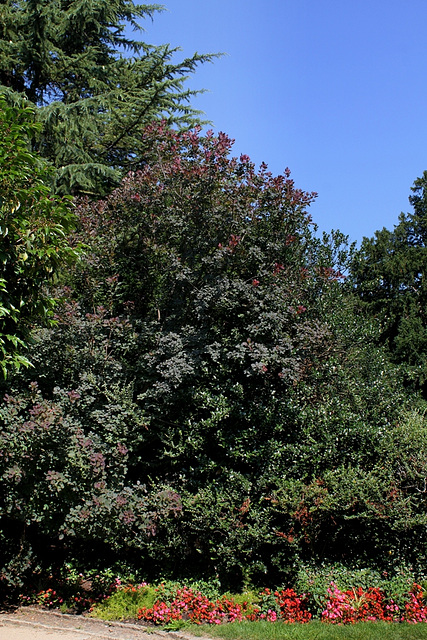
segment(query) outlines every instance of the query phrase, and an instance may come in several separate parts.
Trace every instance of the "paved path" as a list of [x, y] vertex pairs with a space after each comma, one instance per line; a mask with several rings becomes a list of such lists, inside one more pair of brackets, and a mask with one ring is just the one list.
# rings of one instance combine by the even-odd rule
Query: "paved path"
[[79, 616], [66, 615], [49, 611], [42, 611], [28, 606], [12, 613], [0, 613], [0, 640], [168, 640], [194, 640], [194, 636], [179, 632], [166, 632], [129, 623], [110, 623]]

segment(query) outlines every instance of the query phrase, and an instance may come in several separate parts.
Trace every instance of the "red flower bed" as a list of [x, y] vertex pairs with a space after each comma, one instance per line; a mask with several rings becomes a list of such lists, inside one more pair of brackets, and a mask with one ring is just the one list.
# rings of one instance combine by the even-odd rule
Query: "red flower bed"
[[423, 590], [420, 585], [414, 584], [412, 589], [408, 596], [409, 600], [405, 605], [404, 611], [400, 610], [398, 606], [393, 600], [387, 601], [379, 588], [370, 588], [366, 591], [360, 588], [345, 591], [341, 591], [332, 582], [328, 590], [328, 598], [325, 609], [322, 613], [322, 620], [329, 623], [350, 624], [359, 621], [403, 621], [415, 623], [427, 621], [427, 606], [424, 602]]
[[187, 620], [197, 624], [220, 624], [224, 622], [240, 621], [246, 618], [248, 612], [247, 603], [240, 605], [234, 602], [230, 599], [224, 596], [218, 599], [214, 602], [210, 600], [200, 592], [195, 592], [191, 589], [184, 586], [176, 591], [175, 597], [167, 603], [159, 600], [150, 608], [143, 607], [139, 612], [138, 618], [156, 624], [167, 624], [172, 621], [183, 620]]
[[224, 596], [212, 601], [199, 592], [195, 592], [191, 589], [184, 587], [177, 590], [175, 596], [167, 602], [160, 600], [155, 603], [153, 607], [140, 609], [138, 618], [154, 624], [168, 624], [173, 621], [182, 620], [188, 620], [197, 624], [220, 624], [226, 622], [263, 619], [273, 622], [279, 619], [288, 622], [306, 622], [311, 618], [311, 614], [307, 611], [304, 598], [300, 598], [292, 589], [272, 592], [266, 588], [260, 595], [260, 599], [266, 604], [271, 599], [271, 606], [262, 607], [245, 602], [241, 604], [237, 603], [231, 598]]
[[280, 608], [281, 619], [287, 622], [308, 622], [311, 618], [311, 614], [307, 609], [307, 599], [305, 595], [299, 597], [293, 589], [285, 589], [287, 590], [276, 591], [275, 594], [276, 600]]
[[401, 620], [413, 623], [427, 622], [427, 604], [426, 604], [422, 588], [420, 585], [415, 583], [409, 595], [411, 600], [405, 604], [405, 611], [402, 616]]
[[[312, 618], [309, 608], [310, 594], [299, 595], [292, 589], [282, 589], [274, 591], [266, 588], [251, 602], [225, 595], [211, 600], [201, 592], [185, 586], [176, 586], [166, 592], [163, 585], [156, 588], [158, 599], [152, 607], [144, 607], [139, 610], [138, 618], [154, 625], [166, 625], [176, 621], [187, 621], [197, 624], [219, 624], [247, 620], [253, 621], [264, 620], [271, 622], [306, 623]], [[386, 596], [380, 588], [369, 588], [365, 590], [360, 587], [342, 591], [332, 582], [327, 590], [326, 604], [320, 618], [323, 622], [333, 624], [351, 624], [361, 621], [378, 621], [420, 623], [427, 622], [427, 602], [421, 585], [415, 583], [407, 594], [399, 594], [399, 604]], [[80, 611], [84, 610], [106, 599], [120, 587], [120, 579], [115, 581], [96, 592], [83, 594], [80, 583], [68, 586], [66, 595], [61, 590], [49, 589], [21, 597], [22, 602], [28, 604], [38, 604], [46, 608], [65, 606]], [[140, 587], [127, 586], [125, 590], [136, 591], [147, 583], [141, 583]]]

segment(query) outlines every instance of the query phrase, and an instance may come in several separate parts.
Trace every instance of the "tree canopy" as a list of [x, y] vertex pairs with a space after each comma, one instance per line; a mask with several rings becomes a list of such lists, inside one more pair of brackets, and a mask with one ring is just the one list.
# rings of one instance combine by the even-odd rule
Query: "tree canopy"
[[33, 141], [33, 148], [55, 165], [56, 189], [63, 193], [80, 193], [101, 194], [118, 184], [121, 175], [143, 163], [146, 150], [141, 141], [141, 133], [147, 122], [160, 117], [180, 126], [194, 125], [199, 119], [199, 113], [191, 107], [190, 101], [196, 92], [185, 87], [185, 82], [198, 64], [211, 60], [215, 56], [198, 54], [175, 63], [177, 49], [168, 45], [152, 46], [129, 37], [130, 30], [142, 32], [140, 21], [161, 10], [160, 6], [135, 3], [131, 0], [62, 0], [56, 3], [49, 0], [3, 0], [0, 7], [0, 89], [9, 101], [26, 98], [37, 107], [38, 118], [42, 125], [41, 135]]
[[400, 215], [398, 223], [392, 231], [385, 228], [376, 232], [373, 238], [363, 240], [360, 251], [355, 254], [351, 269], [351, 280], [365, 310], [372, 316], [376, 317], [381, 327], [381, 341], [387, 345], [394, 361], [408, 366], [408, 376], [423, 386], [427, 378], [426, 360], [427, 354], [427, 288], [425, 275], [427, 267], [427, 172], [415, 182], [409, 200], [413, 207], [413, 212]]

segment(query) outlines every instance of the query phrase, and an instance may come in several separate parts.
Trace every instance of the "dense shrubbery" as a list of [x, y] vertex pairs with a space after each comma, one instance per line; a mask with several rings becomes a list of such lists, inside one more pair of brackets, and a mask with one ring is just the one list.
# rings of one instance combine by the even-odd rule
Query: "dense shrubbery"
[[3, 587], [17, 586], [32, 573], [75, 557], [100, 569], [115, 561], [139, 568], [150, 580], [162, 575], [173, 578], [209, 578], [218, 575], [223, 585], [234, 589], [252, 585], [292, 583], [304, 563], [327, 561], [388, 571], [396, 564], [411, 563], [418, 569], [425, 563], [425, 481], [427, 429], [423, 413], [414, 409], [418, 396], [405, 393], [400, 369], [390, 363], [377, 339], [380, 328], [374, 320], [364, 320], [343, 283], [348, 254], [339, 233], [318, 240], [306, 209], [313, 196], [296, 189], [288, 173], [274, 178], [263, 165], [258, 172], [247, 157], [230, 158], [231, 141], [227, 137], [174, 132], [155, 125], [144, 132], [151, 155], [140, 171], [130, 174], [110, 197], [98, 202], [80, 201], [78, 240], [87, 245], [87, 256], [57, 286], [56, 327], [34, 330], [30, 356], [35, 368], [10, 378], [1, 410], [0, 458], [1, 534], [5, 550], [0, 571]]

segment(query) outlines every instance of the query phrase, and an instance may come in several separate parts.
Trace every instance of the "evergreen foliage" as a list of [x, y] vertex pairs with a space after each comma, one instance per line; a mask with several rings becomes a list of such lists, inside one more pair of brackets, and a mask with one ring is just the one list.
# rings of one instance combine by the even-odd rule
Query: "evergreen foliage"
[[409, 379], [425, 389], [425, 383], [427, 379], [427, 286], [426, 282], [427, 258], [427, 172], [415, 182], [409, 199], [414, 212], [400, 215], [398, 223], [392, 231], [385, 229], [376, 232], [372, 239], [364, 238], [360, 251], [355, 256], [351, 266], [351, 281], [365, 311], [372, 317], [377, 319], [381, 327], [381, 342], [387, 345], [393, 361], [406, 367]]
[[62, 193], [86, 193], [99, 195], [111, 189], [125, 172], [143, 165], [146, 150], [141, 140], [141, 133], [148, 122], [159, 117], [181, 126], [195, 125], [200, 114], [189, 105], [196, 92], [185, 87], [185, 81], [200, 63], [212, 60], [214, 56], [196, 54], [177, 63], [173, 61], [177, 50], [168, 45], [151, 46], [128, 36], [130, 28], [141, 32], [140, 20], [149, 17], [162, 8], [157, 5], [136, 4], [131, 0], [18, 0], [3, 0], [0, 4], [0, 90], [13, 103], [24, 97], [37, 106], [38, 118], [42, 125], [42, 135], [34, 141], [33, 148], [55, 165], [56, 189]]

